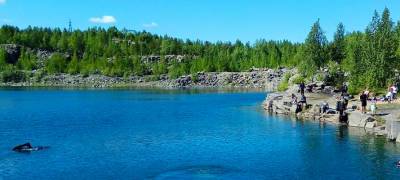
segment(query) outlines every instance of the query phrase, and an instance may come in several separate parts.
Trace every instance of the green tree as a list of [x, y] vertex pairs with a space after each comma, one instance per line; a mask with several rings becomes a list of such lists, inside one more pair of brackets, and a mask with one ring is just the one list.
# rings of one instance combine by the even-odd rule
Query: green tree
[[338, 24], [337, 29], [334, 35], [334, 39], [330, 47], [330, 54], [331, 60], [340, 64], [346, 57], [345, 48], [346, 44], [345, 39], [345, 29], [343, 24], [341, 23]]
[[79, 61], [76, 53], [73, 54], [75, 55], [73, 55], [71, 60], [68, 64], [67, 68], [67, 72], [70, 74], [78, 74], [80, 72]]
[[66, 59], [62, 54], [58, 53], [54, 53], [48, 60], [46, 64], [46, 71], [51, 74], [57, 73], [61, 73], [65, 72], [66, 66], [67, 68], [67, 63]]
[[37, 60], [36, 59], [35, 55], [32, 54], [23, 50], [22, 51], [18, 61], [16, 65], [17, 65], [18, 69], [22, 70], [26, 70], [28, 71], [36, 69]]
[[366, 86], [373, 88], [381, 88], [386, 86], [392, 79], [394, 75], [393, 71], [393, 67], [396, 63], [395, 53], [398, 45], [396, 39], [392, 20], [390, 18], [390, 12], [386, 7], [382, 14], [382, 17], [375, 11], [373, 18], [366, 30], [366, 32], [363, 56], [363, 65], [366, 66], [366, 71], [364, 75], [366, 78]]
[[6, 51], [4, 49], [0, 48], [0, 71], [4, 70], [6, 68], [7, 64], [7, 58]]
[[314, 74], [314, 73], [319, 67], [323, 67], [326, 61], [326, 52], [327, 40], [325, 35], [320, 25], [319, 18], [313, 25], [305, 41], [303, 51], [304, 58], [301, 65], [300, 66], [300, 70], [307, 76]]

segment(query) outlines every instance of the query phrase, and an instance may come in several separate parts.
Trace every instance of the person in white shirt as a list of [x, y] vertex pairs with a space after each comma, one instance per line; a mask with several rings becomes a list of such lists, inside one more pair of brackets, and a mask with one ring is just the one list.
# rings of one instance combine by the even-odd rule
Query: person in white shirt
[[396, 85], [393, 85], [392, 88], [392, 93], [393, 99], [396, 99], [397, 93], [398, 90]]

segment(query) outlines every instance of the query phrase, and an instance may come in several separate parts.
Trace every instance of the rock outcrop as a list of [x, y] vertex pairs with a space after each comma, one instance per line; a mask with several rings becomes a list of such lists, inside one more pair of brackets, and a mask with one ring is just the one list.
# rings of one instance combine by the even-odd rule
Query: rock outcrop
[[263, 89], [267, 91], [271, 91], [275, 90], [276, 86], [282, 79], [283, 72], [287, 71], [286, 69], [270, 70], [272, 69], [266, 70], [263, 70], [247, 72], [223, 72], [219, 73], [215, 72], [201, 72], [191, 75], [182, 76], [176, 79], [172, 79], [166, 75], [157, 76], [140, 76], [118, 77], [111, 77], [100, 75], [88, 75], [90, 76], [64, 74], [52, 75], [45, 75], [41, 78], [41, 72], [30, 72], [33, 73], [27, 81], [19, 83], [4, 83], [0, 85], [7, 86], [52, 86], [75, 87], [98, 87], [102, 88], [109, 87], [134, 86], [159, 87], [164, 88], [179, 88], [202, 87], [218, 88], [221, 87], [248, 88], [252, 88]]
[[0, 48], [5, 50], [7, 58], [6, 58], [8, 63], [15, 64], [18, 60], [20, 55], [21, 47], [21, 46], [14, 44], [0, 44]]
[[[296, 109], [296, 105], [292, 103], [292, 94], [300, 96], [297, 91], [298, 87], [294, 85], [284, 92], [273, 93], [269, 94], [263, 104], [264, 109], [277, 114], [294, 115], [301, 119], [315, 120], [337, 124], [341, 124], [339, 113], [331, 107], [333, 105], [335, 108], [337, 100], [336, 97], [340, 96], [336, 89], [329, 86], [325, 86], [321, 81], [316, 83], [310, 83], [306, 85], [309, 89], [306, 93], [307, 101], [307, 106], [303, 107], [301, 112], [297, 113]], [[377, 135], [384, 135], [388, 134], [388, 130], [385, 128], [390, 125], [378, 125], [377, 117], [369, 114], [364, 114], [358, 111], [354, 110], [352, 106], [356, 106], [353, 101], [350, 101], [348, 108], [345, 112], [346, 116], [341, 118], [347, 118], [348, 126], [360, 128], [367, 130], [367, 131]], [[400, 121], [398, 122], [392, 122], [392, 126], [389, 128], [394, 132], [390, 135], [395, 139], [400, 133]], [[327, 108], [325, 113], [322, 113], [323, 104], [332, 105]], [[389, 117], [383, 117], [386, 119]]]

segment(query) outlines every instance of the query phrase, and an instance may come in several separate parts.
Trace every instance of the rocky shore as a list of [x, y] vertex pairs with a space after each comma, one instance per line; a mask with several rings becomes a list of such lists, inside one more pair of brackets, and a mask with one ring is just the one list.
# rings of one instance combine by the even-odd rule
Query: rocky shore
[[0, 86], [23, 87], [45, 86], [52, 87], [86, 87], [97, 88], [120, 87], [148, 87], [171, 88], [226, 88], [253, 88], [262, 89], [268, 91], [274, 91], [286, 72], [291, 70], [281, 68], [283, 69], [253, 69], [248, 72], [200, 72], [196, 74], [183, 76], [175, 79], [169, 78], [169, 75], [153, 76], [140, 76], [118, 77], [111, 77], [100, 75], [88, 75], [90, 76], [64, 74], [39, 76], [34, 73], [32, 75], [22, 82], [13, 82], [1, 83]]
[[[400, 142], [400, 116], [399, 109], [400, 105], [396, 103], [392, 103], [389, 107], [384, 103], [378, 104], [378, 112], [374, 115], [368, 112], [369, 113], [364, 114], [359, 111], [361, 105], [357, 96], [349, 100], [348, 109], [344, 112], [347, 116], [347, 122], [344, 123], [339, 121], [339, 114], [336, 110], [336, 104], [340, 95], [337, 89], [326, 85], [322, 82], [308, 84], [307, 87], [310, 87], [311, 92], [305, 92], [305, 96], [307, 97], [307, 107], [300, 112], [296, 113], [296, 105], [292, 104], [292, 94], [300, 96], [297, 85], [293, 85], [287, 90], [283, 92], [278, 92], [269, 94], [263, 104], [264, 109], [276, 114], [291, 115], [301, 119], [332, 123], [340, 125], [347, 125], [350, 127], [355, 127], [364, 129], [368, 133], [374, 134], [378, 136], [385, 136], [390, 140]], [[325, 113], [322, 113], [321, 106], [324, 104], [328, 104], [329, 108]]]

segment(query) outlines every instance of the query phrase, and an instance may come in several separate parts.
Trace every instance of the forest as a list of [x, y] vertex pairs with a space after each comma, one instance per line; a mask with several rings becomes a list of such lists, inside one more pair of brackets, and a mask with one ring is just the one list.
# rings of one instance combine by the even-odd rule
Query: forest
[[[12, 76], [25, 76], [27, 72], [40, 72], [44, 74], [57, 74], [61, 73], [90, 75], [95, 74], [124, 77], [134, 75], [140, 76], [145, 75], [158, 75], [167, 74], [173, 78], [199, 72], [248, 71], [251, 67], [262, 68], [296, 67], [305, 79], [310, 78], [317, 72], [326, 68], [331, 75], [331, 83], [338, 84], [349, 81], [349, 88], [355, 91], [362, 88], [380, 89], [398, 81], [397, 76], [400, 66], [400, 21], [395, 22], [391, 19], [389, 11], [386, 7], [381, 14], [375, 11], [370, 22], [363, 31], [346, 32], [345, 26], [340, 22], [332, 40], [328, 41], [319, 19], [311, 26], [310, 31], [303, 43], [295, 43], [287, 40], [277, 41], [260, 39], [253, 43], [245, 43], [238, 40], [234, 42], [212, 42], [197, 40], [188, 40], [152, 34], [144, 31], [129, 31], [125, 29], [120, 30], [114, 27], [106, 29], [97, 27], [84, 30], [73, 30], [54, 28], [28, 27], [24, 29], [8, 25], [3, 25], [0, 30], [0, 44], [16, 44], [22, 47], [18, 60], [14, 62], [9, 60], [5, 49], [0, 48], [0, 70], [3, 82], [16, 77]], [[40, 59], [37, 55], [37, 50], [45, 51], [53, 53], [41, 67]], [[184, 58], [178, 61], [165, 58], [170, 55], [180, 55]], [[150, 62], [144, 61], [149, 56], [159, 56], [159, 60]]]

